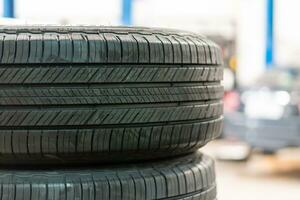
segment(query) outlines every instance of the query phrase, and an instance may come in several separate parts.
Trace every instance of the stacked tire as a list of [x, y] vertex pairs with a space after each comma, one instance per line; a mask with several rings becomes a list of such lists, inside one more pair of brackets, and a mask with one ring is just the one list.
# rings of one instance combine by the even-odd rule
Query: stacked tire
[[191, 33], [171, 30], [140, 28], [110, 27], [91, 27], [22, 26], [18, 27], [1, 27], [0, 38], [0, 200], [26, 199], [31, 200], [122, 200], [174, 199], [179, 200], [216, 200], [216, 192], [214, 164], [211, 158], [195, 151], [219, 135], [223, 127], [222, 102], [223, 89], [220, 84], [223, 74], [221, 52], [219, 47], [204, 37]]

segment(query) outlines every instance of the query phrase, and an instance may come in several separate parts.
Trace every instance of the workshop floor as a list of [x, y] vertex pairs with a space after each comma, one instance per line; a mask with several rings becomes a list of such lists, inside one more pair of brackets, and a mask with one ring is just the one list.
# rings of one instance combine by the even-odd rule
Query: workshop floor
[[[297, 152], [291, 151], [287, 151], [273, 156], [254, 153], [247, 162], [221, 161], [216, 161], [218, 192], [218, 199], [221, 200], [300, 200], [300, 155], [299, 150]], [[215, 142], [208, 145], [202, 151], [215, 157], [215, 149], [217, 149], [220, 144], [219, 142]]]

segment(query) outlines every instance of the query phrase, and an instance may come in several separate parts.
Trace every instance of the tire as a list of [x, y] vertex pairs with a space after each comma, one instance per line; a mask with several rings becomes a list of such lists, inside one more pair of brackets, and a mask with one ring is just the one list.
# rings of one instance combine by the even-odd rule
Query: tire
[[215, 180], [214, 163], [212, 159], [199, 153], [180, 158], [172, 159], [165, 161], [140, 164], [134, 164], [123, 166], [107, 166], [97, 167], [90, 169], [85, 168], [59, 169], [20, 170], [16, 169], [12, 170], [0, 170], [1, 183], [0, 192], [2, 200], [19, 199], [38, 200], [44, 200], [49, 199], [56, 200], [60, 200], [64, 199], [69, 200], [79, 199], [86, 200], [136, 200], [134, 199], [143, 200], [163, 199], [174, 200], [216, 200], [216, 187]]
[[150, 159], [184, 154], [194, 151], [219, 135], [223, 126], [222, 103], [223, 88], [220, 84], [223, 72], [220, 48], [202, 36], [178, 31], [141, 28], [83, 27], [36, 27], [3, 27], [0, 31], [0, 164], [45, 164], [95, 162], [115, 162]]

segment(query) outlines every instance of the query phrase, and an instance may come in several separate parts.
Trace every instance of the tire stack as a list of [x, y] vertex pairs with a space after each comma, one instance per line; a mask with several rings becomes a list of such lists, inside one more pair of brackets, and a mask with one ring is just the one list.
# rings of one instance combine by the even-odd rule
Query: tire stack
[[1, 27], [0, 34], [0, 170], [0, 200], [150, 200], [154, 199], [167, 200], [216, 200], [216, 192], [214, 164], [212, 159], [195, 151], [219, 135], [222, 128], [222, 101], [223, 89], [220, 84], [223, 74], [221, 53], [219, 47], [204, 37], [191, 33], [169, 30], [141, 28], [109, 27], [64, 27], [22, 26], [20, 27]]

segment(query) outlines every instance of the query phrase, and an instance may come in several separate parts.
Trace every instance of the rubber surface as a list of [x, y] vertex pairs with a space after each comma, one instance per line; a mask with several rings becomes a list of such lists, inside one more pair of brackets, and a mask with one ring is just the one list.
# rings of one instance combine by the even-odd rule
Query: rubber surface
[[156, 199], [163, 200], [216, 200], [216, 187], [215, 180], [214, 163], [212, 159], [197, 152], [196, 154], [185, 156], [181, 158], [171, 159], [169, 161], [151, 162], [147, 162], [143, 164], [132, 164], [124, 166], [107, 166], [88, 168], [54, 169], [34, 169], [20, 170], [16, 169], [4, 170], [0, 170], [0, 194], [1, 200], [21, 199], [32, 200], [73, 200], [77, 199], [84, 200], [152, 200]]
[[0, 164], [32, 164], [98, 162], [111, 162], [139, 160], [173, 156], [194, 151], [219, 135], [223, 127], [222, 102], [223, 88], [220, 84], [223, 74], [220, 48], [204, 37], [195, 34], [175, 31], [142, 28], [82, 27], [9, 27], [2, 26], [0, 30]]
[[206, 38], [202, 36], [191, 33], [173, 30], [161, 29], [118, 27], [96, 27], [46, 26], [18, 27], [10, 26], [12, 27], [1, 26], [0, 41], [0, 54], [1, 56], [0, 63], [131, 63], [168, 63], [173, 64], [177, 63], [210, 64], [221, 64], [222, 60], [219, 47]]

